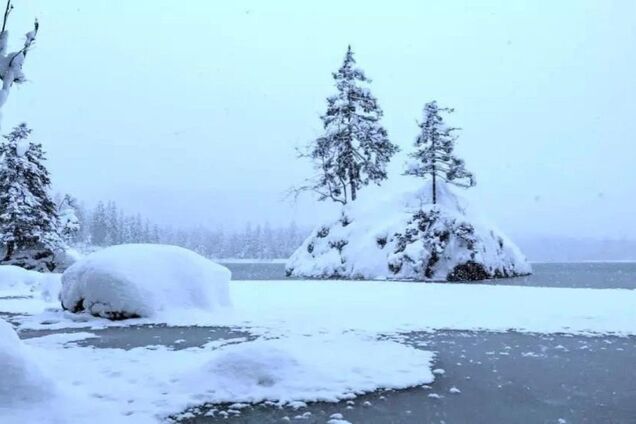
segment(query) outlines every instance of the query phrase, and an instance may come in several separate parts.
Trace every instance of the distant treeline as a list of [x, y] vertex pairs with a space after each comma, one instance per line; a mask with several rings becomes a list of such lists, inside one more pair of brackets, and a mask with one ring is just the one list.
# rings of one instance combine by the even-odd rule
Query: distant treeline
[[155, 243], [170, 244], [188, 248], [210, 258], [233, 258], [272, 259], [289, 257], [309, 234], [309, 229], [299, 227], [293, 222], [286, 226], [277, 227], [267, 224], [247, 224], [241, 231], [235, 231], [199, 226], [186, 229], [160, 226], [153, 223], [139, 214], [127, 214], [113, 201], [99, 202], [94, 209], [88, 209], [75, 202], [76, 212], [80, 227], [73, 240], [76, 244], [102, 247], [127, 243]]

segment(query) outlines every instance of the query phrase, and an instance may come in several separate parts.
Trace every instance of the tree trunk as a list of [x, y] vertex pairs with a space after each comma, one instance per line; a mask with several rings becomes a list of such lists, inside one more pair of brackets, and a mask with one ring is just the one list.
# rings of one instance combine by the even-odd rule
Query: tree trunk
[[11, 258], [14, 252], [14, 243], [12, 242], [8, 242], [6, 248], [6, 253], [4, 258], [3, 261], [9, 261]]
[[354, 201], [356, 200], [357, 195], [356, 191], [355, 182], [354, 180], [351, 180], [350, 184], [351, 196], [351, 200]]
[[433, 165], [432, 180], [432, 195], [433, 203], [435, 206], [436, 202], [436, 172], [435, 165]]

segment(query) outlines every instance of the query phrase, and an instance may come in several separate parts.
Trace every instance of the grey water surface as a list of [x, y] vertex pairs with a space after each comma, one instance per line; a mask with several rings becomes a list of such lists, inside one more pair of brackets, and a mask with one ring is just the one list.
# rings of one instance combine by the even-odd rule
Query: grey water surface
[[[480, 284], [531, 286], [582, 288], [615, 288], [636, 289], [636, 262], [591, 262], [589, 263], [538, 263], [532, 264], [533, 274], [523, 277], [489, 280], [480, 282]], [[283, 263], [224, 263], [232, 272], [232, 280], [286, 280], [284, 267]]]

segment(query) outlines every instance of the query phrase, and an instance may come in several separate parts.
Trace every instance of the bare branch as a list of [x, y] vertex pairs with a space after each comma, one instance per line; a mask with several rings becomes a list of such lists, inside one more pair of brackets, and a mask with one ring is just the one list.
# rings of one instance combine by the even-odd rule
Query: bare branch
[[13, 5], [11, 4], [11, 0], [7, 0], [7, 2], [4, 14], [3, 23], [1, 32], [5, 32], [6, 28], [7, 21], [10, 13], [13, 9]]

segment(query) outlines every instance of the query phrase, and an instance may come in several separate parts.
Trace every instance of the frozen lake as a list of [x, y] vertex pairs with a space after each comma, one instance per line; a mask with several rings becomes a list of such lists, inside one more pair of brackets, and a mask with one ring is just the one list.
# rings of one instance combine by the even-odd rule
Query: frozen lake
[[[224, 422], [251, 424], [262, 424], [290, 422], [317, 424], [327, 423], [333, 414], [341, 414], [344, 419], [352, 423], [376, 424], [465, 423], [477, 424], [514, 423], [633, 423], [636, 416], [636, 371], [632, 365], [636, 359], [636, 339], [609, 337], [571, 337], [563, 335], [532, 335], [512, 333], [461, 332], [440, 331], [433, 333], [410, 333], [405, 342], [417, 347], [436, 351], [438, 355], [435, 367], [439, 370], [435, 382], [430, 385], [406, 390], [378, 392], [362, 396], [350, 401], [311, 404], [299, 409], [259, 406], [240, 409], [240, 416], [232, 408], [215, 406], [217, 418], [202, 416], [182, 421], [193, 424]], [[211, 407], [200, 409], [200, 414], [206, 413]]]
[[[504, 285], [585, 288], [617, 288], [636, 289], [636, 263], [632, 262], [620, 263], [593, 262], [589, 263], [533, 263], [533, 274], [529, 276], [507, 279], [492, 280], [491, 284]], [[232, 272], [234, 280], [280, 280], [285, 279], [284, 263], [224, 263]]]
[[[311, 403], [297, 409], [260, 405], [238, 408], [228, 405], [203, 405], [189, 411], [195, 415], [179, 422], [192, 424], [210, 424], [218, 422], [260, 424], [294, 422], [315, 424], [327, 422], [333, 414], [340, 414], [351, 423], [385, 424], [448, 423], [600, 423], [631, 424], [636, 416], [636, 342], [636, 337], [549, 335], [534, 334], [452, 331], [416, 332], [400, 335], [397, 340], [419, 349], [436, 351], [437, 355], [435, 362], [436, 378], [431, 385], [396, 391], [380, 391], [337, 403]], [[77, 345], [104, 348], [131, 349], [144, 346], [164, 345], [176, 350], [202, 346], [211, 341], [241, 337], [251, 339], [249, 333], [216, 327], [168, 327], [163, 325], [92, 330], [95, 336], [81, 341]], [[26, 339], [53, 333], [72, 331], [23, 331], [20, 336]]]

